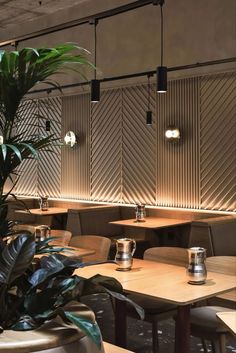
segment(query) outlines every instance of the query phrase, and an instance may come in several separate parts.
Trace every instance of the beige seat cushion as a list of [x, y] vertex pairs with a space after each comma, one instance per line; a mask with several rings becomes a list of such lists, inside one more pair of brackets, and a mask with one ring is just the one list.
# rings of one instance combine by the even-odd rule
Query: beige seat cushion
[[204, 307], [199, 307], [191, 309], [191, 325], [193, 329], [200, 329], [205, 330], [212, 333], [217, 332], [228, 332], [228, 331], [227, 327], [220, 322], [216, 315], [217, 312], [226, 311], [235, 311], [233, 310], [228, 308], [215, 306], [202, 306]]

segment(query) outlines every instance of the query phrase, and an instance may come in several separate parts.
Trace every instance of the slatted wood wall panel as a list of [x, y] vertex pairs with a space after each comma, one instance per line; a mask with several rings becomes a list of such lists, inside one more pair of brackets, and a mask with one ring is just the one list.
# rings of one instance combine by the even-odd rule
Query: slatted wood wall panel
[[155, 98], [154, 87], [152, 87], [150, 97], [151, 109], [153, 113], [153, 122], [152, 126], [146, 125], [146, 116], [148, 96], [147, 86], [142, 85], [142, 86], [131, 87], [122, 90], [123, 133], [122, 144], [122, 191], [123, 201], [126, 203], [141, 203], [155, 205], [156, 203], [156, 129]]
[[121, 198], [122, 184], [121, 186], [122, 170], [122, 158], [121, 141], [122, 135], [121, 131], [122, 127], [121, 92], [120, 89], [103, 92], [102, 94], [100, 103], [91, 105], [91, 187], [91, 200], [104, 201], [120, 202]]
[[[199, 193], [199, 98], [199, 81], [198, 78], [184, 79], [170, 82], [168, 86], [168, 92], [165, 94], [157, 94], [158, 149], [157, 178], [158, 186], [157, 193], [158, 205], [163, 206], [168, 206], [192, 208], [198, 208], [200, 200]], [[180, 128], [181, 134], [181, 140], [177, 143], [171, 143], [166, 141], [164, 137], [165, 128], [169, 125], [174, 125]]]
[[201, 208], [223, 210], [236, 211], [236, 111], [235, 107], [236, 97], [235, 74], [222, 74], [224, 75], [209, 76], [201, 79], [200, 93], [201, 119], [200, 139], [201, 147], [201, 157], [200, 161], [201, 173]]
[[63, 97], [63, 102], [62, 117], [63, 121], [62, 128], [62, 136], [64, 136], [66, 132], [72, 130], [78, 135], [78, 144], [72, 148], [66, 146], [62, 147], [62, 158], [61, 181], [61, 196], [71, 198], [90, 199], [90, 102], [88, 93], [83, 95], [68, 97]]
[[[38, 165], [37, 161], [32, 159], [33, 160], [24, 160], [20, 165], [18, 169], [19, 179], [16, 185], [15, 192], [19, 195], [30, 195], [35, 196], [37, 195], [38, 177], [37, 173], [38, 171]], [[17, 133], [24, 133], [24, 138], [31, 138], [38, 134], [38, 101], [28, 100], [22, 103], [19, 113], [21, 118], [22, 123], [17, 126]]]
[[[62, 105], [60, 97], [55, 97], [51, 98], [41, 99], [38, 101], [39, 123], [39, 135], [44, 136], [52, 135], [54, 139], [59, 139], [49, 148], [53, 152], [44, 151], [39, 153], [38, 174], [38, 195], [47, 195], [51, 197], [60, 197], [61, 190], [61, 148], [59, 145], [59, 140], [61, 137], [61, 117]], [[46, 131], [46, 125], [45, 127], [46, 120], [50, 120], [50, 131]]]
[[[17, 186], [17, 194], [34, 195], [39, 191], [54, 196], [101, 201], [128, 203], [142, 202], [151, 205], [236, 211], [235, 198], [236, 188], [235, 138], [236, 134], [235, 99], [235, 72], [201, 77], [181, 79], [169, 82], [167, 95], [156, 95], [153, 84], [151, 92], [151, 108], [153, 112], [153, 126], [146, 126], [145, 115], [147, 108], [147, 85], [138, 85], [126, 88], [113, 89], [102, 92], [100, 104], [92, 105], [88, 94], [62, 98], [62, 137], [69, 129], [79, 134], [79, 144], [75, 148], [62, 147], [60, 161], [60, 151], [56, 158], [43, 157], [38, 165], [30, 160], [20, 166], [22, 175]], [[27, 124], [31, 121], [33, 114], [38, 113], [38, 108], [47, 116], [44, 105], [40, 108], [40, 101], [25, 102], [23, 110]], [[165, 127], [173, 124], [181, 129], [181, 141], [176, 144], [167, 143], [164, 137]], [[53, 98], [52, 108], [56, 117], [60, 123], [61, 99]], [[57, 126], [53, 132], [58, 136], [60, 132]], [[32, 125], [29, 131], [39, 133]], [[45, 178], [44, 170], [48, 170]]]

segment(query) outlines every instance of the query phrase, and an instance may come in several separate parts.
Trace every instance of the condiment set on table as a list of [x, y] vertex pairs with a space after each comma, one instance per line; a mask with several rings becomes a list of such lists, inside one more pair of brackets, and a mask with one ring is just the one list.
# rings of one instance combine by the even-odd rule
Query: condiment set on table
[[[199, 247], [193, 247], [188, 249], [189, 263], [187, 269], [188, 284], [202, 284], [206, 282], [207, 272], [205, 264], [206, 254], [206, 249]], [[133, 256], [136, 249], [136, 242], [134, 239], [126, 238], [121, 238], [116, 241], [116, 251], [115, 260], [119, 267], [116, 269], [119, 271], [127, 271], [131, 270], [133, 262]], [[49, 226], [45, 225], [41, 225], [35, 228], [35, 235], [36, 241], [39, 240], [41, 241], [50, 236], [51, 230]], [[144, 222], [146, 214], [145, 211], [145, 205], [141, 204], [136, 204], [135, 210], [136, 222]], [[48, 209], [48, 196], [40, 196], [40, 209], [43, 211]]]
[[[189, 263], [187, 269], [187, 276], [189, 284], [204, 284], [207, 276], [207, 272], [205, 264], [206, 254], [206, 249], [199, 247], [192, 247], [194, 248], [187, 249], [189, 257]], [[131, 270], [133, 262], [133, 256], [136, 249], [136, 243], [134, 239], [126, 238], [121, 238], [116, 241], [116, 246], [117, 252], [116, 250], [115, 260], [119, 267], [115, 270], [122, 271], [127, 271]]]
[[[204, 284], [206, 280], [207, 276], [207, 272], [205, 263], [206, 255], [206, 249], [199, 247], [193, 247], [188, 249], [187, 248], [188, 253], [189, 263], [187, 269], [187, 276], [189, 284]], [[115, 260], [119, 267], [116, 269], [119, 271], [127, 271], [131, 270], [133, 262], [133, 256], [136, 249], [136, 242], [134, 239], [126, 238], [121, 238], [116, 241], [116, 251]], [[145, 205], [141, 204], [136, 204], [135, 210], [136, 222], [144, 221], [145, 215]]]

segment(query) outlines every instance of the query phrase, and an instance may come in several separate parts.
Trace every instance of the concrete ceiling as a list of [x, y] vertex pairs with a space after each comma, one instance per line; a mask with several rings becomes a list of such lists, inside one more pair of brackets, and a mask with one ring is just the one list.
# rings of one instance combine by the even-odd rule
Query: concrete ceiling
[[50, 14], [62, 9], [77, 5], [88, 0], [28, 0], [0, 0], [0, 28], [3, 29], [7, 28], [13, 25], [17, 25], [26, 21], [30, 21], [45, 15]]

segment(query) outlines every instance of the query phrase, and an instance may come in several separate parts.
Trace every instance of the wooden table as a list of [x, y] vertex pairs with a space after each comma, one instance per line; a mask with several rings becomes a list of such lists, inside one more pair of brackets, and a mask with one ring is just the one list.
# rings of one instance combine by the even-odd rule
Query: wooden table
[[54, 207], [49, 207], [48, 210], [43, 211], [40, 209], [35, 208], [31, 209], [21, 210], [16, 210], [15, 212], [17, 213], [28, 214], [28, 215], [44, 217], [47, 216], [54, 216], [57, 223], [60, 228], [64, 229], [65, 225], [65, 220], [64, 220], [62, 215], [64, 215], [68, 213], [68, 209], [64, 208]]
[[[66, 247], [67, 250], [60, 252], [63, 255], [70, 257], [80, 257], [80, 258], [95, 254], [95, 250], [91, 249], [82, 248], [74, 247], [65, 246]], [[39, 258], [49, 254], [46, 253], [44, 254], [38, 254], [34, 256], [37, 258]], [[53, 246], [59, 248], [64, 247], [64, 246], [56, 245]]]
[[[105, 264], [82, 268], [75, 271], [78, 275], [88, 278], [98, 273], [116, 278], [122, 284], [125, 291], [144, 294], [154, 297], [163, 301], [177, 305], [178, 309], [176, 325], [175, 350], [176, 353], [189, 353], [190, 339], [190, 310], [191, 304], [227, 291], [236, 288], [236, 276], [231, 276], [213, 272], [208, 272], [208, 277], [206, 283], [202, 285], [191, 285], [187, 283], [186, 271], [183, 267], [138, 259], [134, 259], [133, 270], [125, 272], [116, 271], [117, 265], [113, 264]], [[126, 343], [126, 315], [124, 302], [116, 301], [116, 311], [115, 309], [116, 323], [115, 329], [116, 331], [116, 344], [125, 347]]]
[[236, 311], [232, 311], [234, 312], [220, 312], [216, 314], [219, 319], [227, 326], [234, 335], [236, 335]]
[[39, 216], [49, 216], [53, 215], [64, 214], [68, 213], [68, 209], [64, 208], [53, 207], [49, 207], [48, 210], [43, 211], [40, 209], [35, 209], [22, 210], [18, 210], [14, 211], [17, 213], [21, 213], [34, 215]]
[[95, 254], [95, 250], [91, 249], [82, 248], [74, 247], [70, 247], [66, 246], [67, 249], [70, 249], [61, 253], [67, 256], [74, 257], [84, 257]]
[[190, 220], [178, 219], [165, 218], [153, 217], [147, 217], [146, 216], [145, 221], [136, 221], [135, 219], [131, 219], [121, 220], [109, 222], [111, 224], [122, 226], [136, 227], [141, 228], [153, 229], [164, 228], [174, 226], [182, 225], [186, 224], [190, 224], [191, 222]]
[[105, 342], [103, 341], [105, 352], [106, 353], [135, 353], [131, 351], [130, 351], [114, 345], [107, 342]]

